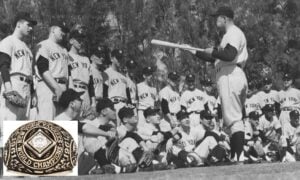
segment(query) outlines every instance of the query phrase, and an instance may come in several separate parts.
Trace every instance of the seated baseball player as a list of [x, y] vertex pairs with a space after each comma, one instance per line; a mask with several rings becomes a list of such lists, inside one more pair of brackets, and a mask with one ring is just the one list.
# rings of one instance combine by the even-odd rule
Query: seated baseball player
[[290, 119], [290, 123], [285, 125], [283, 128], [283, 142], [284, 156], [283, 161], [288, 162], [300, 161], [299, 160], [299, 149], [300, 141], [299, 137], [300, 137], [299, 117], [300, 115], [298, 110], [294, 110], [289, 113]]
[[263, 147], [261, 138], [259, 136], [258, 125], [259, 127], [259, 121], [260, 115], [258, 111], [253, 111], [249, 113], [248, 117], [245, 121], [245, 139], [244, 152], [246, 160], [248, 160], [249, 163], [256, 162], [260, 162], [261, 158], [264, 159], [265, 159], [265, 153]]
[[144, 116], [146, 119], [146, 123], [138, 128], [138, 133], [143, 139], [146, 143], [147, 146], [151, 151], [159, 153], [160, 151], [164, 151], [162, 147], [163, 143], [165, 142], [171, 138], [178, 132], [178, 128], [175, 128], [170, 131], [165, 132], [160, 129], [162, 129], [164, 125], [159, 114], [160, 109], [154, 109], [150, 107], [144, 111]]
[[59, 103], [63, 109], [63, 112], [60, 114], [56, 116], [54, 120], [76, 120], [78, 117], [81, 111], [82, 99], [80, 98], [81, 96], [84, 92], [76, 92], [76, 91], [72, 89], [65, 90], [62, 94], [61, 98], [59, 99]]
[[105, 158], [98, 160], [98, 154], [105, 152], [105, 144], [109, 138], [110, 139], [115, 138], [116, 134], [116, 129], [115, 131], [114, 125], [116, 122], [116, 114], [114, 109], [114, 105], [112, 101], [108, 99], [101, 99], [97, 105], [96, 109], [99, 115], [98, 117], [93, 120], [84, 120], [80, 121], [80, 127], [79, 131], [81, 132], [79, 135], [79, 152], [80, 156], [79, 161], [79, 170], [80, 174], [88, 174], [89, 170], [95, 165], [95, 159], [97, 160], [98, 164], [105, 163]]
[[207, 165], [213, 164], [227, 160], [228, 156], [228, 152], [230, 151], [229, 140], [229, 138], [227, 134], [219, 129], [215, 128], [216, 124], [214, 120], [214, 116], [212, 115], [211, 111], [207, 110], [204, 110], [200, 112], [200, 114], [201, 122], [205, 130], [205, 131], [204, 135], [202, 139], [196, 143], [197, 148], [196, 146], [195, 152], [199, 155], [203, 162]]

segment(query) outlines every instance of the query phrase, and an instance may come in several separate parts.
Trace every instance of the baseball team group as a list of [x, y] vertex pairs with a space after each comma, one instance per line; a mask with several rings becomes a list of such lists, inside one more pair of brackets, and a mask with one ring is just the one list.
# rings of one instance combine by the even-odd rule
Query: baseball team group
[[[1, 123], [6, 120], [43, 120], [50, 121], [71, 120], [78, 121], [79, 142], [78, 147], [78, 171], [80, 175], [89, 174], [124, 173], [204, 166], [223, 164], [237, 164], [279, 161], [284, 162], [293, 162], [300, 159], [300, 129], [299, 125], [300, 91], [293, 87], [294, 76], [288, 72], [283, 75], [283, 86], [280, 91], [272, 90], [272, 78], [263, 78], [260, 83], [247, 79], [243, 69], [247, 63], [248, 55], [246, 38], [241, 29], [234, 24], [234, 12], [230, 7], [222, 6], [213, 14], [218, 28], [225, 32], [219, 46], [206, 48], [202, 51], [192, 50], [188, 44], [185, 50], [198, 57], [199, 61], [214, 63], [216, 77], [212, 79], [207, 78], [200, 83], [201, 88], [196, 87], [197, 82], [195, 74], [180, 74], [176, 71], [168, 72], [161, 87], [157, 87], [154, 82], [157, 67], [138, 65], [139, 60], [130, 60], [125, 62], [122, 50], [116, 49], [108, 51], [98, 48], [87, 56], [84, 52], [87, 35], [79, 30], [70, 30], [65, 23], [58, 21], [50, 24], [48, 37], [30, 49], [25, 40], [29, 37], [37, 23], [28, 12], [21, 12], [17, 14], [13, 23], [14, 31], [0, 42], [0, 66], [1, 78], [0, 117]], [[141, 81], [137, 81], [137, 67], [142, 67]], [[181, 87], [181, 76], [185, 76], [184, 83]], [[217, 86], [217, 96], [212, 92]], [[63, 43], [67, 39], [67, 46]]]

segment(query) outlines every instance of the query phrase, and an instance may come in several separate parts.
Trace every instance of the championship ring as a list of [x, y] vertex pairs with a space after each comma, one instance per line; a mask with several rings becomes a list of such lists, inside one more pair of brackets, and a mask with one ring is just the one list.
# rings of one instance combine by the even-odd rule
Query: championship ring
[[8, 170], [35, 175], [39, 175], [50, 174], [59, 172], [68, 171], [72, 170], [75, 165], [76, 167], [77, 155], [77, 146], [69, 132], [68, 132], [63, 128], [58, 125], [48, 121], [31, 121], [23, 125], [14, 131], [9, 137], [5, 145], [4, 150], [4, 163]]

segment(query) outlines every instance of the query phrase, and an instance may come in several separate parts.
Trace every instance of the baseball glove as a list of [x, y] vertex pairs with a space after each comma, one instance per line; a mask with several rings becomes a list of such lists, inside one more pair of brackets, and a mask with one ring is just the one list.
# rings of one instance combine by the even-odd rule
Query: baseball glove
[[145, 151], [142, 156], [141, 159], [140, 159], [138, 164], [140, 168], [144, 168], [149, 167], [152, 163], [153, 157], [154, 159], [154, 154], [150, 151]]
[[11, 91], [3, 93], [4, 98], [13, 105], [18, 107], [25, 108], [27, 105], [27, 100], [20, 95], [17, 91]]

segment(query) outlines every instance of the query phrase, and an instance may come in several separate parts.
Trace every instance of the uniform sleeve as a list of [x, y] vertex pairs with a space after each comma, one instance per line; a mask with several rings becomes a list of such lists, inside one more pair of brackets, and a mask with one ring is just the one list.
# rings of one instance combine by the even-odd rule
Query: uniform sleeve
[[50, 53], [47, 47], [41, 44], [38, 44], [35, 48], [36, 59], [37, 59], [41, 56], [42, 56], [47, 59], [51, 58], [50, 57]]
[[215, 48], [212, 53], [212, 57], [219, 59], [223, 61], [229, 62], [233, 61], [238, 53], [238, 49], [230, 44], [228, 43], [224, 49], [219, 48]]
[[2, 40], [0, 44], [0, 52], [1, 52], [10, 56], [11, 57], [12, 57], [13, 51], [13, 43], [11, 39], [10, 38], [6, 38]]
[[280, 121], [277, 119], [274, 121], [274, 128], [276, 129], [280, 129], [281, 127]]
[[1, 52], [0, 53], [0, 71], [2, 79], [4, 83], [10, 81], [10, 75], [9, 71], [11, 63], [11, 58], [8, 54]]

